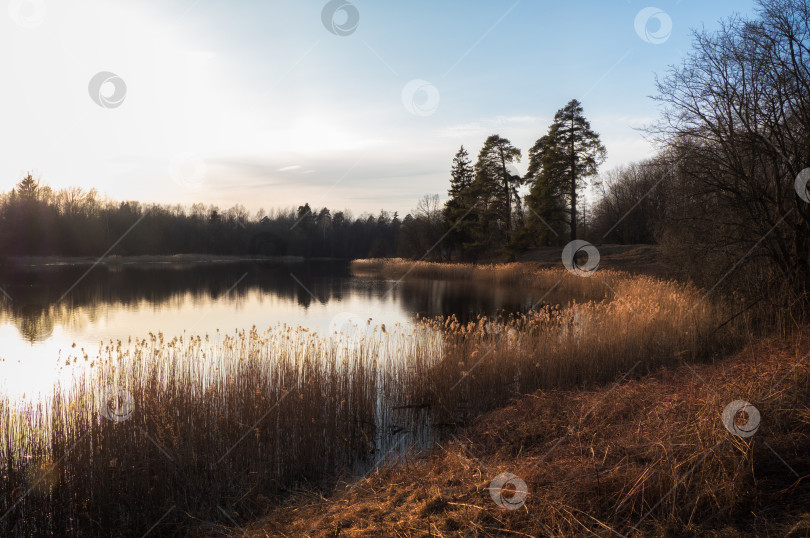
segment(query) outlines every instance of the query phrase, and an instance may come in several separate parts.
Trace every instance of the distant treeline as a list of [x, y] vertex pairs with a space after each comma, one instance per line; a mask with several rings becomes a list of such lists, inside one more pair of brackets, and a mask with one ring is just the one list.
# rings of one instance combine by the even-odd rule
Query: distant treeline
[[356, 218], [347, 212], [324, 209], [312, 210], [307, 203], [295, 209], [277, 210], [270, 214], [260, 211], [252, 216], [241, 204], [225, 210], [196, 203], [189, 208], [127, 201], [116, 202], [100, 198], [96, 191], [73, 188], [54, 190], [38, 181], [29, 174], [9, 193], [0, 198], [0, 252], [6, 256], [99, 256], [114, 246], [112, 255], [153, 255], [187, 253], [230, 255], [258, 254], [262, 255], [348, 258], [395, 255], [400, 218], [383, 210], [377, 215], [365, 214]]

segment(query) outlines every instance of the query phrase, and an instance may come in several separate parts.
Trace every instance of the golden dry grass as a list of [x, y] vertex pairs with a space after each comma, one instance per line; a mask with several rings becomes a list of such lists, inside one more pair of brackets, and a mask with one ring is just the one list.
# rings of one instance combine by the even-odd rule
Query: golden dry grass
[[400, 258], [381, 258], [377, 259], [359, 259], [351, 262], [351, 269], [354, 274], [365, 276], [378, 276], [397, 279], [405, 277], [412, 278], [459, 280], [481, 280], [513, 285], [526, 283], [527, 279], [536, 280], [536, 276], [545, 274], [536, 271], [534, 266], [524, 263], [510, 263], [479, 265], [463, 263], [441, 263], [420, 261], [416, 262]]
[[[299, 494], [247, 529], [249, 536], [665, 536], [806, 536], [810, 533], [809, 490], [810, 455], [805, 448], [810, 440], [810, 361], [806, 360], [810, 337], [799, 335], [792, 339], [770, 340], [748, 347], [736, 355], [715, 364], [666, 368], [643, 379], [592, 390], [546, 390], [514, 400], [506, 407], [482, 416], [455, 438], [435, 448], [428, 457], [416, 457], [378, 468], [374, 473], [337, 491], [329, 500]], [[729, 434], [720, 417], [727, 403], [740, 399], [753, 403], [761, 413], [761, 427], [754, 436], [746, 439]], [[490, 497], [489, 484], [501, 472], [514, 473], [528, 484], [526, 501], [518, 510], [501, 509]]]

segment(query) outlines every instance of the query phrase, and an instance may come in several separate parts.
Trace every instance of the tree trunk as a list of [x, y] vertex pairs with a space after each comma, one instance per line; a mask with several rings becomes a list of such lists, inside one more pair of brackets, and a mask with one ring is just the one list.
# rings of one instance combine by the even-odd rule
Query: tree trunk
[[575, 240], [577, 236], [576, 230], [577, 226], [576, 217], [576, 200], [577, 196], [576, 191], [576, 172], [575, 170], [576, 160], [574, 138], [574, 119], [572, 115], [571, 124], [571, 129], [570, 133], [571, 141], [570, 155], [571, 161], [571, 183], [570, 187], [571, 201], [570, 213], [571, 227], [571, 241]]
[[502, 175], [504, 186], [506, 205], [506, 219], [507, 241], [511, 238], [512, 225], [511, 220], [511, 198], [509, 188], [509, 184], [503, 149], [501, 148], [499, 152], [500, 153], [502, 168]]

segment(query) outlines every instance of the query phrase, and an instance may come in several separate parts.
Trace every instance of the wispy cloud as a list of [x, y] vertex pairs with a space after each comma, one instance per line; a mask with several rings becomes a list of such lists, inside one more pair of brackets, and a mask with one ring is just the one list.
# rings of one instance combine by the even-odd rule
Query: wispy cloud
[[505, 133], [511, 129], [518, 131], [545, 129], [545, 125], [550, 119], [537, 116], [524, 115], [522, 116], [498, 116], [490, 118], [485, 118], [472, 122], [468, 122], [451, 125], [446, 126], [438, 130], [438, 136], [445, 138], [457, 139], [460, 138], [478, 138], [485, 137], [499, 131]]

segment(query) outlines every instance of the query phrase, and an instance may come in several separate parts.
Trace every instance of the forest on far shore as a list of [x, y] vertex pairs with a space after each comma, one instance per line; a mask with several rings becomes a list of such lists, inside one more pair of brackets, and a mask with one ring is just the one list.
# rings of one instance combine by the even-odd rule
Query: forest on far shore
[[314, 210], [307, 203], [295, 209], [276, 209], [267, 214], [262, 210], [252, 215], [241, 204], [227, 209], [197, 203], [188, 208], [181, 205], [144, 204], [136, 201], [118, 202], [100, 197], [94, 189], [88, 191], [77, 187], [55, 191], [28, 174], [12, 191], [0, 197], [0, 253], [5, 256], [99, 256], [114, 246], [110, 255], [163, 255], [192, 253], [196, 254], [325, 257], [352, 259], [369, 256], [394, 256], [400, 223], [399, 215], [382, 211], [377, 215], [365, 214], [355, 218], [349, 211], [330, 211], [327, 207]]

